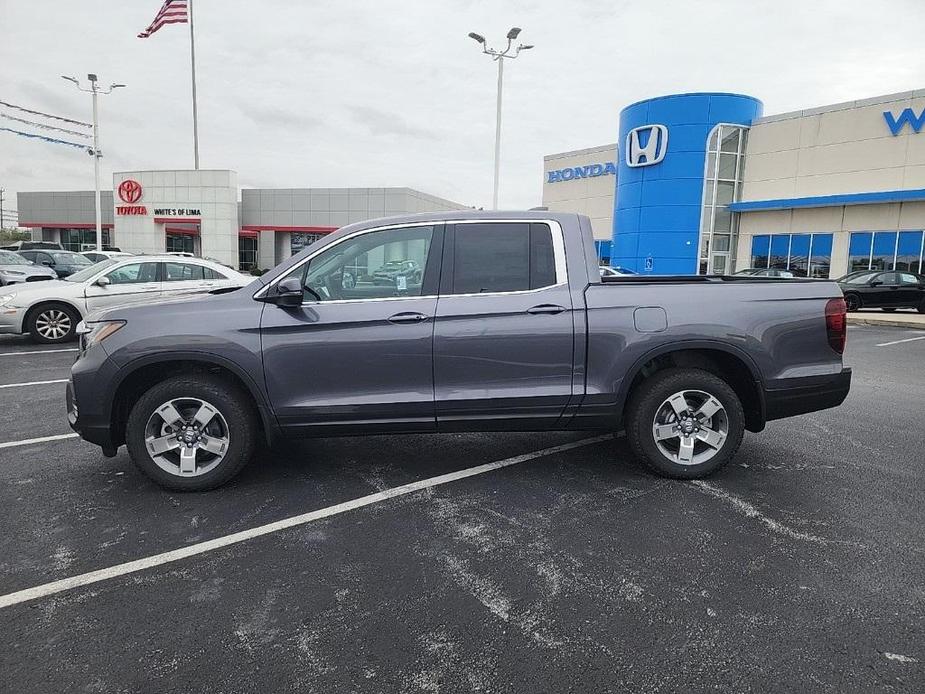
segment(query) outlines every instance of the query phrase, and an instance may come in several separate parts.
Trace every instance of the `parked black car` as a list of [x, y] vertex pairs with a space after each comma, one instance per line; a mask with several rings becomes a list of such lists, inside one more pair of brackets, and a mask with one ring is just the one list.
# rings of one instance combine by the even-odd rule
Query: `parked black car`
[[880, 308], [888, 312], [894, 311], [898, 308], [915, 308], [921, 313], [925, 313], [925, 276], [907, 271], [868, 271], [850, 273], [837, 280], [844, 294], [848, 311], [855, 311], [861, 308]]
[[38, 249], [65, 250], [58, 242], [36, 241], [23, 241], [21, 240], [4, 246], [0, 246], [0, 250], [8, 250], [18, 252], [25, 250]]
[[82, 255], [69, 251], [44, 249], [42, 250], [30, 250], [20, 251], [18, 254], [38, 265], [43, 265], [54, 270], [59, 278], [64, 278], [94, 263]]

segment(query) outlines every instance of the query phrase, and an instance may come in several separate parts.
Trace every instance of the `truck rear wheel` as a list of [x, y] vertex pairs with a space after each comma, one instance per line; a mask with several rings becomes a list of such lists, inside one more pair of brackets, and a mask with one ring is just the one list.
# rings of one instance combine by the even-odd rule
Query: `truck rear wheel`
[[732, 388], [722, 379], [707, 371], [691, 368], [673, 368], [658, 372], [643, 382], [630, 397], [626, 413], [626, 431], [629, 443], [635, 454], [659, 475], [681, 479], [694, 479], [707, 476], [727, 463], [739, 448], [744, 434], [745, 417], [741, 402]]
[[226, 483], [239, 473], [253, 453], [257, 436], [257, 421], [251, 399], [239, 389], [219, 378], [205, 374], [189, 374], [174, 377], [157, 384], [144, 393], [131, 410], [126, 427], [126, 444], [132, 460], [143, 473], [163, 487], [179, 491], [205, 491]]

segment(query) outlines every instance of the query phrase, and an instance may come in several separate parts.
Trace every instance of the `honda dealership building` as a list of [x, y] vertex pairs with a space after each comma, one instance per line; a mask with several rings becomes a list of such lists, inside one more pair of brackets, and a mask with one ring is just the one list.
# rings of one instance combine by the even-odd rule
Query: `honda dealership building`
[[[765, 116], [760, 100], [742, 94], [694, 93], [655, 97], [629, 105], [620, 112], [616, 143], [545, 156], [542, 204], [551, 210], [586, 213], [591, 219], [601, 261], [649, 274], [729, 273], [749, 267], [790, 269], [796, 276], [837, 277], [855, 269], [922, 270], [925, 213], [925, 89]], [[134, 252], [187, 251], [245, 269], [272, 267], [320, 236], [350, 222], [394, 214], [460, 209], [465, 206], [408, 188], [239, 189], [234, 171], [126, 171], [114, 175], [113, 192], [103, 193], [103, 243]], [[95, 244], [93, 195], [89, 192], [44, 192], [18, 194], [19, 225], [33, 228], [33, 238], [56, 241], [75, 251]]]
[[922, 271], [925, 218], [925, 131], [925, 89], [765, 116], [759, 99], [738, 94], [698, 93], [663, 96], [638, 102], [621, 110], [617, 145], [545, 157], [543, 204], [553, 210], [591, 211], [604, 208], [596, 191], [610, 189], [613, 226], [594, 225], [601, 256], [612, 264], [658, 274], [726, 273], [749, 267], [788, 268], [798, 276], [837, 277], [855, 269], [876, 268]]

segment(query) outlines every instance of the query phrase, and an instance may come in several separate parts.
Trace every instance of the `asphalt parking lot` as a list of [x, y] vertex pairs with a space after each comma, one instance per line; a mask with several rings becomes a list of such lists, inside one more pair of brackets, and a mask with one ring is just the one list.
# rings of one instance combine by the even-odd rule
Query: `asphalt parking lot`
[[[654, 478], [633, 461], [623, 440], [580, 434], [446, 435], [303, 441], [261, 454], [232, 485], [203, 495], [167, 493], [136, 472], [123, 448], [113, 460], [73, 437], [19, 444], [23, 441], [67, 434], [62, 389], [74, 351], [48, 351], [17, 337], [0, 337], [0, 634], [0, 690], [11, 692], [233, 692], [302, 691], [307, 692], [924, 691], [925, 674], [925, 331], [852, 325], [846, 362], [855, 369], [851, 395], [841, 408], [773, 423], [761, 435], [749, 434], [732, 465], [705, 482], [684, 483]], [[85, 585], [63, 590], [52, 582], [97, 571]], [[287, 527], [256, 528], [319, 510]], [[189, 557], [163, 554], [190, 546]], [[31, 599], [13, 594], [37, 588]]]

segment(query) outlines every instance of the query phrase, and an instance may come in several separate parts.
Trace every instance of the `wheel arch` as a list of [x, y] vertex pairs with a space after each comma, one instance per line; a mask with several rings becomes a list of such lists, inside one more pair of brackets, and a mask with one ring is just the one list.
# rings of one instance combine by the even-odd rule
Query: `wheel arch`
[[736, 393], [742, 404], [746, 420], [746, 429], [755, 432], [763, 430], [766, 422], [766, 410], [762, 377], [757, 366], [748, 354], [735, 346], [725, 343], [710, 341], [690, 341], [673, 343], [655, 348], [640, 357], [632, 366], [623, 380], [618, 398], [621, 412], [635, 389], [650, 376], [665, 369], [678, 367], [699, 368], [717, 375], [725, 380]]
[[863, 307], [864, 303], [862, 296], [858, 291], [848, 291], [844, 292], [844, 297], [847, 302], [850, 296], [856, 301], [856, 306], [854, 310], [859, 309]]
[[121, 370], [121, 376], [111, 387], [108, 400], [113, 439], [117, 446], [125, 442], [125, 428], [131, 404], [147, 389], [171, 376], [186, 373], [197, 373], [216, 374], [233, 382], [252, 398], [257, 411], [262, 435], [270, 446], [277, 439], [278, 426], [263, 392], [246, 371], [233, 362], [217, 355], [194, 352], [172, 352], [168, 355], [156, 355], [135, 360]]
[[64, 305], [74, 310], [77, 313], [79, 321], [84, 319], [84, 313], [80, 306], [69, 299], [61, 298], [51, 298], [38, 300], [27, 308], [23, 318], [22, 329], [28, 332], [28, 325], [34, 315], [42, 308], [54, 305]]

